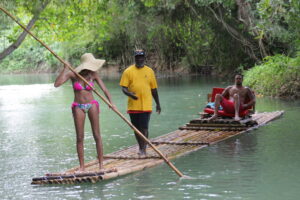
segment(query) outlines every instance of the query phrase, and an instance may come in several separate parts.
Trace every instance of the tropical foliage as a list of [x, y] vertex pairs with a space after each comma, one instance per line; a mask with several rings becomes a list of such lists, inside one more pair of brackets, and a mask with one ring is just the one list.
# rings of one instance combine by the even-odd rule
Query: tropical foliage
[[286, 97], [290, 97], [299, 98], [300, 96], [300, 55], [296, 58], [291, 58], [286, 56], [280, 55], [276, 55], [271, 57], [266, 57], [263, 64], [256, 66], [249, 70], [245, 72], [245, 78], [244, 83], [249, 86], [253, 89], [258, 93], [267, 95], [272, 96]]
[[[178, 68], [194, 71], [201, 71], [209, 66], [217, 73], [228, 73], [242, 69], [248, 69], [255, 65], [272, 60], [276, 61], [287, 58], [296, 59], [300, 44], [300, 0], [163, 0], [75, 0], [71, 1], [59, 0], [34, 0], [30, 1], [20, 0], [2, 0], [0, 5], [15, 15], [25, 24], [29, 24], [35, 19], [31, 31], [52, 48], [62, 57], [74, 64], [78, 63], [79, 57], [85, 52], [92, 52], [98, 57], [104, 58], [110, 63], [118, 64], [121, 68], [125, 68], [132, 60], [132, 53], [135, 48], [144, 48], [147, 53], [148, 63], [157, 70], [172, 72]], [[14, 49], [13, 53], [4, 53], [5, 57], [0, 64], [2, 71], [40, 69], [40, 65], [52, 71], [61, 66], [47, 52], [27, 36], [20, 46]], [[22, 30], [2, 13], [0, 13], [1, 22], [0, 53], [5, 51], [11, 44], [14, 48]]]

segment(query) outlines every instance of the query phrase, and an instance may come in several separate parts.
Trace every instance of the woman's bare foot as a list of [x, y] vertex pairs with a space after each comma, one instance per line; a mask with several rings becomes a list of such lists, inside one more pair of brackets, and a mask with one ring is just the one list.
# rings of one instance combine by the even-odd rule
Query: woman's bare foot
[[99, 168], [100, 170], [104, 168], [103, 164], [100, 164], [99, 162]]
[[76, 174], [85, 173], [85, 171], [86, 173], [85, 168], [80, 168], [75, 171], [73, 172]]

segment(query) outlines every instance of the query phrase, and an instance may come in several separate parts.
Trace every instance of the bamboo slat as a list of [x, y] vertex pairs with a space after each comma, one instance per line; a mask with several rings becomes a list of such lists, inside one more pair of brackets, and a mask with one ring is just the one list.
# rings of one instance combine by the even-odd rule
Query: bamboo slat
[[[196, 123], [197, 126], [184, 127], [190, 128], [194, 128], [194, 130], [189, 130], [185, 129], [181, 130], [177, 130], [165, 135], [160, 136], [156, 138], [151, 139], [151, 142], [169, 159], [173, 159], [216, 143], [235, 136], [252, 130], [264, 125], [269, 122], [279, 117], [283, 114], [283, 111], [277, 111], [275, 112], [270, 112], [253, 114], [251, 120], [258, 122], [252, 126], [240, 126], [234, 123], [234, 126], [226, 126], [230, 124], [227, 119], [222, 122], [225, 126], [207, 127], [208, 126], [203, 127], [199, 126], [199, 119], [191, 120], [190, 124]], [[32, 180], [32, 184], [71, 184], [88, 183], [86, 182], [94, 183], [139, 171], [164, 163], [164, 160], [160, 158], [152, 148], [147, 148], [147, 156], [141, 157], [137, 155], [138, 149], [138, 145], [134, 145], [109, 154], [104, 155], [104, 168], [109, 169], [103, 172], [97, 172], [98, 168], [98, 161], [94, 160], [86, 164], [85, 167], [88, 172], [79, 174], [74, 173], [80, 168], [78, 166], [61, 173], [57, 173], [49, 174], [46, 176], [34, 178]]]
[[159, 141], [157, 142], [151, 142], [154, 144], [159, 145], [163, 144], [174, 145], [209, 145], [209, 143], [205, 142], [169, 142], [163, 141]]
[[178, 128], [181, 130], [206, 130], [215, 131], [220, 130], [227, 131], [232, 130], [241, 131], [247, 129], [247, 127], [210, 127], [194, 126], [182, 126]]

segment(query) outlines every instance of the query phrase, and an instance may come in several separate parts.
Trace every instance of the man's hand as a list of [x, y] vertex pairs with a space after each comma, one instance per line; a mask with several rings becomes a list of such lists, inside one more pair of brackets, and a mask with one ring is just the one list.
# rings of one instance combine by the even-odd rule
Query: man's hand
[[137, 100], [139, 98], [134, 94], [136, 93], [130, 92], [130, 95], [129, 95], [132, 99]]
[[138, 98], [135, 94], [134, 92], [130, 92], [127, 87], [122, 86], [122, 90], [124, 94], [135, 100], [139, 99]]
[[161, 113], [161, 109], [160, 105], [156, 105], [156, 111], [159, 115]]
[[151, 89], [151, 92], [156, 104], [156, 111], [159, 115], [161, 111], [161, 109], [158, 95], [157, 88], [153, 88], [155, 89]]
[[243, 104], [240, 106], [244, 109], [246, 109], [250, 106], [247, 104]]

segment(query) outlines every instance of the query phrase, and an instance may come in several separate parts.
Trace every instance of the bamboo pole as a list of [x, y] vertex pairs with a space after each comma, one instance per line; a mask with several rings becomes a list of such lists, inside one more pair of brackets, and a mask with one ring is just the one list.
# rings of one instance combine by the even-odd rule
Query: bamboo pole
[[[97, 94], [109, 107], [112, 107], [112, 104], [105, 98], [91, 85], [89, 83], [86, 79], [76, 72], [70, 64], [66, 62], [53, 51], [43, 42], [40, 40], [33, 34], [12, 15], [10, 13], [0, 6], [0, 9], [21, 27], [36, 40], [52, 53], [59, 61], [65, 65], [74, 73], [85, 83], [90, 87], [92, 88], [93, 92]], [[183, 174], [166, 158], [141, 132], [128, 120], [125, 117], [125, 116], [116, 109], [113, 109], [116, 113], [118, 115], [139, 135], [145, 141], [157, 152], [170, 167], [175, 171], [178, 176], [183, 177]]]

